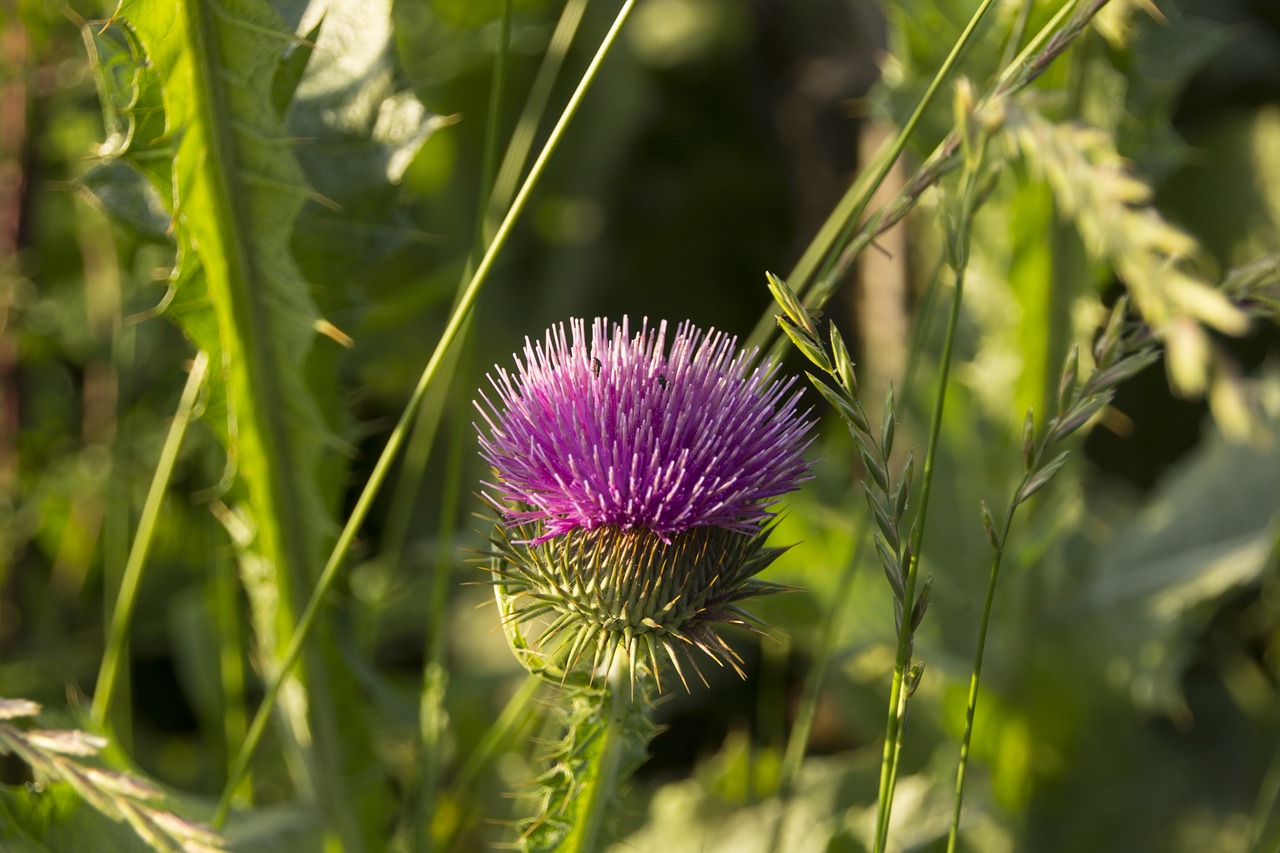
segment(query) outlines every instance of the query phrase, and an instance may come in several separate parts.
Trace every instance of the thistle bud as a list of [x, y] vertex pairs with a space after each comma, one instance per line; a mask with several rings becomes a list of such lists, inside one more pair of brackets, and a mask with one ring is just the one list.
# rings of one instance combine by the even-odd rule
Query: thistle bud
[[796, 410], [801, 393], [792, 380], [777, 381], [773, 366], [753, 367], [755, 352], [739, 352], [735, 338], [682, 324], [667, 350], [667, 323], [651, 328], [646, 320], [633, 336], [625, 317], [620, 325], [598, 318], [589, 330], [582, 319], [550, 329], [541, 344], [527, 343], [514, 375], [498, 367], [490, 377], [496, 400], [483, 393], [476, 405], [488, 428], [478, 427], [481, 455], [495, 473], [486, 495], [502, 514], [493, 542], [495, 583], [509, 619], [541, 624], [532, 646], [562, 671], [600, 672], [620, 652], [658, 676], [661, 661], [670, 661], [684, 682], [681, 662], [695, 649], [737, 668], [737, 655], [711, 628], [716, 623], [741, 623], [747, 615], [736, 604], [745, 598], [781, 589], [754, 577], [783, 551], [764, 545], [770, 529], [770, 505], [811, 476], [802, 454], [812, 440], [809, 413]]

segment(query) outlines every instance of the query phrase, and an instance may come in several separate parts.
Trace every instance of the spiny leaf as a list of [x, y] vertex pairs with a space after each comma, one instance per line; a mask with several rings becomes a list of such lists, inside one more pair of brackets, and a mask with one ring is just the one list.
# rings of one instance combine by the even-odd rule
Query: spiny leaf
[[[430, 111], [398, 77], [390, 0], [330, 0], [326, 3], [312, 3], [298, 24], [304, 34], [289, 56], [315, 45], [292, 95], [285, 120], [290, 134], [307, 142], [294, 150], [301, 166], [318, 195], [301, 209], [294, 243], [309, 280], [323, 286], [321, 292], [340, 296], [350, 278], [368, 276], [372, 265], [422, 236], [399, 201], [399, 183], [428, 136], [450, 121]], [[326, 303], [322, 307], [331, 312], [349, 306]]]
[[[324, 446], [334, 440], [304, 373], [320, 317], [308, 284], [297, 268], [291, 248], [294, 223], [304, 200], [314, 196], [294, 155], [291, 138], [272, 105], [272, 84], [283, 53], [296, 39], [265, 0], [185, 0], [169, 4], [131, 0], [121, 5], [118, 18], [132, 28], [163, 93], [164, 140], [172, 150], [172, 198], [177, 255], [172, 314], [219, 369], [211, 382], [213, 397], [224, 406], [219, 426], [229, 458], [226, 499], [248, 524], [240, 545], [243, 573], [254, 609], [254, 623], [260, 647], [269, 658], [293, 628], [295, 615], [318, 568], [320, 551], [334, 531], [327, 505], [335, 501], [337, 478], [320, 479]], [[314, 778], [346, 848], [363, 848], [349, 797], [338, 791], [355, 772], [350, 738], [337, 755], [334, 702], [312, 703], [309, 730], [297, 732], [299, 742], [315, 744]], [[340, 698], [345, 691], [318, 681], [345, 676], [341, 667], [308, 667], [315, 689]], [[304, 696], [292, 690], [284, 701], [299, 702]], [[299, 705], [285, 719], [302, 719]], [[359, 714], [359, 707], [348, 707], [343, 714]], [[307, 653], [325, 654], [324, 644]]]

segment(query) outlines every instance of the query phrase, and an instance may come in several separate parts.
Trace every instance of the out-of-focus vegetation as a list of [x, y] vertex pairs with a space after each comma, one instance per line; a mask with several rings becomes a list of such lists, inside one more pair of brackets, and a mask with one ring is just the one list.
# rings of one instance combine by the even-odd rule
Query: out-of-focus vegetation
[[[111, 739], [105, 762], [170, 788], [167, 808], [206, 822], [326, 560], [444, 328], [481, 232], [490, 92], [505, 3], [456, 0], [129, 3], [113, 24], [109, 7], [19, 0], [0, 19], [0, 696], [41, 702], [44, 727], [93, 729]], [[1173, 357], [1128, 382], [1013, 526], [993, 612], [966, 792], [962, 850], [1269, 851], [1280, 849], [1280, 385], [1274, 303], [1238, 335], [1219, 304], [1168, 284], [1182, 275], [1215, 286], [1243, 267], [1274, 289], [1280, 248], [1280, 15], [1271, 0], [1116, 1], [1000, 116], [986, 168], [921, 561], [934, 589], [913, 653], [928, 666], [910, 708], [891, 841], [902, 849], [943, 849], [990, 550], [978, 507], [1004, 507], [1023, 472], [1019, 451], [1024, 413], [1051, 413], [1063, 358], [1074, 342], [1087, 353], [1109, 306], [1126, 287]], [[540, 754], [544, 705], [509, 703], [526, 679], [507, 649], [471, 552], [484, 542], [470, 402], [490, 366], [569, 315], [685, 319], [746, 335], [771, 307], [764, 272], [790, 269], [880, 140], [907, 116], [977, 4], [960, 0], [640, 0], [499, 256], [468, 327], [323, 604], [296, 677], [286, 685], [225, 832], [230, 849], [472, 849], [506, 841]], [[790, 499], [775, 540], [797, 543], [766, 576], [802, 589], [755, 608], [775, 630], [732, 638], [753, 668], [745, 683], [726, 671], [658, 706], [661, 732], [631, 789], [618, 850], [764, 850], [780, 819], [783, 850], [862, 850], [870, 843], [895, 633], [892, 595], [869, 545], [857, 453], [833, 416], [812, 453], [817, 478]], [[846, 331], [868, 402], [895, 386], [904, 448], [924, 445], [944, 319], [946, 179], [844, 279], [825, 316]], [[620, 4], [512, 2], [497, 153], [527, 130], [534, 157]], [[0, 759], [0, 847], [13, 850], [144, 849], [135, 836], [11, 755]], [[164, 495], [105, 719], [93, 719], [111, 621], [152, 477], [197, 350], [214, 356]], [[981, 93], [1062, 3], [1000, 2], [957, 69]], [[804, 761], [786, 799], [777, 795], [783, 755], [804, 682], [829, 638], [834, 646]], [[201, 90], [167, 17], [179, 9], [219, 34], [227, 54], [210, 59], [237, 102]], [[583, 14], [534, 127], [520, 117], [561, 15]], [[927, 112], [891, 182], [904, 182], [954, 126], [949, 93]], [[497, 171], [500, 214], [513, 189]]]

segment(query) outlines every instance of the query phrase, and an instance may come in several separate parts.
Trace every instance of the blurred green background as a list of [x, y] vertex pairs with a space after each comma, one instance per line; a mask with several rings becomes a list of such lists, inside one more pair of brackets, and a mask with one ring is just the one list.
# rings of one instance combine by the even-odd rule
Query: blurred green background
[[[389, 489], [368, 523], [327, 613], [370, 714], [374, 747], [396, 792], [411, 779], [431, 579], [444, 479], [450, 452], [466, 457], [459, 545], [480, 547], [473, 486], [484, 476], [471, 439], [469, 400], [489, 368], [567, 316], [687, 319], [745, 336], [770, 305], [763, 272], [785, 273], [826, 217], [887, 122], [905, 115], [972, 11], [960, 0], [642, 0], [533, 198], [478, 305], [473, 350], [461, 366], [425, 476], [393, 507]], [[1159, 367], [1130, 382], [1055, 485], [1021, 518], [992, 628], [966, 813], [968, 850], [1280, 850], [1273, 786], [1280, 786], [1280, 449], [1276, 327], [1263, 324], [1242, 340], [1220, 340], [1256, 390], [1271, 438], [1249, 446], [1222, 440], [1199, 401], [1174, 398]], [[150, 313], [163, 301], [172, 248], [111, 221], [85, 181], [106, 132], [78, 19], [108, 16], [108, 7], [19, 0], [0, 13], [0, 696], [34, 698], [61, 715], [93, 693], [108, 609], [192, 347], [175, 325]], [[1046, 406], [1024, 382], [1055, 371], [1085, 304], [1115, 297], [1113, 276], [1088, 259], [1036, 176], [1014, 162], [975, 231], [975, 270], [923, 560], [937, 587], [916, 651], [930, 666], [911, 713], [896, 836], [901, 845], [932, 850], [944, 834], [972, 648], [989, 559], [977, 502], [1001, 506], [1020, 473], [1016, 443], [1025, 405]], [[499, 7], [497, 0], [400, 0], [392, 14], [397, 82], [442, 119], [416, 151], [397, 188], [343, 201], [341, 215], [310, 204], [300, 220], [295, 253], [327, 318], [356, 342], [313, 356], [331, 371], [328, 405], [341, 412], [344, 504], [349, 508], [439, 335], [472, 246]], [[1089, 33], [1040, 81], [1046, 110], [1102, 126], [1153, 187], [1162, 212], [1201, 241], [1209, 268], [1224, 271], [1280, 247], [1280, 6], [1270, 0], [1161, 1], [1162, 22], [1137, 12], [1126, 42]], [[863, 507], [850, 441], [827, 421], [812, 454], [817, 478], [791, 499], [777, 540], [799, 543], [769, 575], [805, 590], [760, 604], [779, 641], [734, 635], [753, 671], [746, 683], [729, 676], [660, 704], [661, 733], [628, 805], [629, 850], [747, 850], [766, 836], [779, 751], [839, 573], [852, 557]], [[215, 429], [199, 423], [183, 447], [132, 630], [124, 752], [146, 772], [182, 791], [217, 795], [228, 756], [212, 600], [234, 592], [235, 552], [208, 507], [227, 466]], [[859, 572], [788, 827], [791, 849], [855, 850], [871, 814], [894, 626], [888, 587], [871, 562]], [[448, 784], [521, 678], [465, 554], [457, 558], [450, 587]], [[937, 268], [936, 216], [925, 206], [888, 253], [889, 272], [850, 282], [826, 311], [855, 341], [871, 387], [900, 377], [904, 347], [872, 345], [879, 324], [906, 329], [939, 311], [922, 297]], [[500, 141], [513, 130], [561, 5], [516, 0]], [[492, 843], [528, 762], [522, 746], [460, 804], [461, 850]], [[550, 102], [558, 110], [616, 9], [591, 2]], [[342, 153], [300, 140], [299, 155], [314, 187], [338, 198]], [[924, 443], [929, 356], [903, 409], [910, 444]], [[993, 31], [962, 67], [978, 81], [996, 70], [1002, 45]], [[917, 163], [952, 123], [947, 108], [930, 115], [907, 155]], [[1047, 303], [1053, 324], [1036, 325], [1037, 284], [1066, 269], [1070, 286]], [[263, 801], [287, 801], [289, 788], [269, 757], [256, 780]], [[867, 300], [892, 280], [889, 315], [871, 314]], [[278, 3], [285, 20], [298, 21], [304, 3]], [[1055, 4], [1032, 3], [1032, 21], [1046, 21]], [[20, 765], [0, 764], [5, 783], [23, 779]], [[1013, 21], [1023, 3], [1006, 3], [1000, 21]]]

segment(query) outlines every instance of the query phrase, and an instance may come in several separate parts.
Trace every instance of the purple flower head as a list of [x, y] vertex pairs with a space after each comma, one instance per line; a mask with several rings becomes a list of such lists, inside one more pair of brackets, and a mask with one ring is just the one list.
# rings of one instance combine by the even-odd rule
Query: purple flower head
[[755, 352], [738, 352], [736, 339], [714, 330], [704, 333], [688, 322], [679, 326], [668, 350], [666, 322], [652, 329], [646, 319], [633, 336], [625, 316], [620, 326], [598, 317], [588, 332], [585, 320], [571, 320], [569, 334], [563, 324], [550, 328], [541, 344], [526, 340], [523, 361], [517, 356], [515, 375], [499, 367], [489, 376], [497, 402], [484, 393], [476, 404], [489, 429], [478, 428], [481, 454], [495, 471], [496, 482], [484, 484], [514, 507], [504, 512], [508, 524], [540, 524], [540, 535], [529, 541], [534, 545], [577, 529], [649, 530], [666, 542], [683, 531], [708, 525], [753, 534], [769, 516], [768, 506], [811, 475], [802, 454], [811, 440], [812, 422], [796, 409], [801, 393], [792, 380], [775, 381], [775, 366], [752, 367]]

